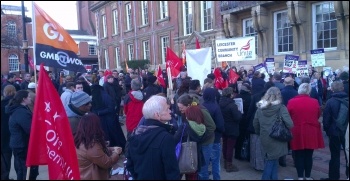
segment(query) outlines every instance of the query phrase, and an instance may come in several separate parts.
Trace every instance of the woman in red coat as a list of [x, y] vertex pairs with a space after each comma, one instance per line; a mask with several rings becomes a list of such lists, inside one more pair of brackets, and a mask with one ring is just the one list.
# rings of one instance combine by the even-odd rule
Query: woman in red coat
[[299, 87], [297, 96], [288, 101], [287, 107], [294, 124], [294, 126], [291, 131], [292, 131], [293, 138], [290, 143], [290, 144], [295, 156], [294, 159], [299, 181], [300, 180], [304, 180], [304, 175], [307, 180], [313, 180], [310, 176], [312, 168], [312, 161], [313, 153], [314, 149], [324, 148], [324, 142], [322, 134], [321, 125], [318, 120], [321, 115], [320, 107], [317, 100], [309, 96], [311, 89], [311, 85], [307, 83], [302, 83]]

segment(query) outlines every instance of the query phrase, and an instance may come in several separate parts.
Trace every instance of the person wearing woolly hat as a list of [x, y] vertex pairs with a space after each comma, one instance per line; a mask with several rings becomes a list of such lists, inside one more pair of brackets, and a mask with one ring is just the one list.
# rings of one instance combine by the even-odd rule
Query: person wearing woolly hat
[[344, 92], [346, 92], [349, 97], [349, 73], [344, 71], [339, 75], [341, 76], [339, 76], [342, 81], [344, 85]]
[[65, 107], [65, 108], [69, 122], [71, 127], [72, 132], [73, 136], [76, 132], [77, 127], [79, 123], [81, 117], [85, 114], [89, 112], [90, 112], [91, 107], [91, 103], [92, 99], [91, 98], [88, 94], [83, 91], [77, 91], [72, 94], [68, 107]]
[[161, 93], [161, 88], [158, 84], [157, 86], [157, 77], [153, 75], [149, 76], [148, 77], [148, 86], [142, 91], [144, 96], [144, 102], [148, 100], [150, 97], [159, 93]]

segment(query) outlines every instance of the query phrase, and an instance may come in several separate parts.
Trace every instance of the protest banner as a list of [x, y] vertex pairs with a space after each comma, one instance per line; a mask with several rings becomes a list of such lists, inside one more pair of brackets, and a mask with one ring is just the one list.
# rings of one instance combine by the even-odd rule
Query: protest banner
[[252, 37], [248, 37], [234, 38], [229, 39], [215, 40], [216, 48], [216, 57], [218, 62], [229, 61], [241, 61], [256, 60], [255, 42], [255, 38], [253, 35]]
[[265, 75], [264, 81], [267, 82], [269, 79], [269, 75], [263, 63], [261, 63], [255, 66], [253, 66], [254, 70], [255, 71], [259, 71], [260, 73]]
[[312, 66], [315, 67], [325, 66], [325, 56], [324, 49], [323, 48], [319, 49], [311, 50], [311, 58]]
[[181, 69], [183, 66], [184, 65], [182, 60], [168, 47], [166, 49], [166, 69], [171, 71], [171, 79], [169, 79], [170, 81], [178, 76], [181, 71]]
[[77, 54], [80, 51], [75, 41], [65, 29], [54, 20], [43, 10], [33, 2], [33, 38], [34, 64], [39, 66], [42, 62], [46, 66], [69, 70], [71, 71], [85, 73], [87, 72], [82, 62], [79, 58]]
[[208, 48], [194, 49], [187, 49], [186, 51], [187, 71], [189, 77], [192, 77], [192, 80], [196, 80], [195, 79], [199, 80], [202, 86], [204, 85], [204, 80], [211, 71], [211, 58], [212, 50], [209, 46]]
[[274, 74], [275, 70], [275, 65], [274, 58], [266, 58], [265, 62], [265, 66], [267, 70], [268, 73], [270, 74]]
[[299, 58], [299, 56], [293, 55], [286, 55], [284, 61], [283, 73], [291, 73], [295, 74], [296, 72], [296, 65]]
[[80, 180], [80, 175], [77, 156], [73, 136], [66, 112], [58, 93], [44, 68], [43, 63], [40, 65], [39, 78], [36, 97], [35, 101], [30, 134], [26, 165], [27, 167], [39, 165], [48, 165], [49, 176], [49, 180]]
[[308, 73], [307, 60], [298, 60], [300, 61], [296, 61], [298, 62], [297, 65], [296, 77], [308, 76]]

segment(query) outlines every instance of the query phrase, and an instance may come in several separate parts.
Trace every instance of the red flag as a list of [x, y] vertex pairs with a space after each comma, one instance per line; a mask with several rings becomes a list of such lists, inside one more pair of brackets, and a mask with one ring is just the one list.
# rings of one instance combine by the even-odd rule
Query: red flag
[[180, 72], [182, 67], [183, 67], [183, 64], [180, 58], [168, 47], [167, 46], [166, 57], [166, 68], [170, 67], [171, 73], [172, 78], [176, 78]]
[[34, 114], [32, 120], [26, 164], [27, 166], [42, 165], [48, 165], [49, 177], [50, 180], [80, 180], [80, 176], [77, 157], [73, 137], [68, 119], [58, 93], [54, 87], [42, 63], [40, 66], [40, 72], [34, 110]]
[[214, 73], [215, 78], [214, 82], [215, 81], [214, 85], [216, 88], [221, 90], [227, 87], [228, 86], [227, 83], [222, 76], [220, 68], [215, 68]]
[[34, 70], [36, 70], [34, 68], [34, 64], [31, 56], [28, 56], [28, 59], [30, 67]]
[[160, 65], [158, 66], [157, 79], [160, 85], [164, 88], [166, 88], [165, 80], [164, 79]]
[[239, 77], [239, 76], [236, 72], [231, 69], [229, 69], [229, 71], [228, 80], [229, 84], [235, 84], [237, 81]]
[[197, 37], [196, 38], [196, 49], [200, 49], [201, 48]]

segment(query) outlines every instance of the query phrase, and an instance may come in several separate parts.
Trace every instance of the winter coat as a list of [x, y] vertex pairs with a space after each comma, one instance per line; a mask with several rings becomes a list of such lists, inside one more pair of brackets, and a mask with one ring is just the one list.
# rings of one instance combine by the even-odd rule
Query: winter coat
[[239, 124], [241, 120], [242, 116], [241, 112], [238, 109], [237, 105], [236, 105], [234, 100], [231, 98], [223, 96], [221, 98], [219, 103], [220, 107], [224, 120], [224, 133], [222, 133], [226, 136], [230, 136], [237, 137], [239, 136]]
[[5, 108], [5, 113], [6, 113], [10, 115], [9, 122], [9, 129], [11, 134], [10, 139], [10, 148], [14, 149], [15, 148], [28, 148], [30, 132], [31, 128], [32, 118], [32, 113], [28, 107], [20, 104], [18, 105], [7, 105]]
[[208, 88], [204, 90], [203, 96], [204, 102], [202, 105], [207, 109], [215, 123], [216, 127], [215, 132], [215, 138], [214, 143], [220, 143], [221, 138], [225, 128], [224, 127], [224, 120], [220, 107], [216, 102], [215, 97], [215, 89], [213, 88]]
[[131, 174], [134, 180], [180, 180], [180, 173], [177, 159], [175, 153], [175, 149], [176, 143], [173, 135], [169, 133], [164, 124], [159, 121], [151, 119], [145, 119], [145, 125], [136, 128], [135, 132], [130, 136], [129, 141], [129, 146], [127, 152], [127, 159], [126, 168]]
[[286, 106], [287, 105], [289, 100], [298, 95], [298, 93], [292, 85], [287, 85], [284, 89], [282, 89], [281, 93], [283, 100], [283, 104]]
[[25, 80], [20, 84], [20, 89], [23, 90], [27, 90], [28, 88], [28, 86], [29, 82]]
[[120, 105], [121, 95], [121, 90], [119, 86], [118, 89], [114, 83], [105, 82], [103, 86], [104, 89], [107, 93], [113, 100], [114, 101], [116, 102], [114, 103], [119, 103]]
[[336, 127], [336, 123], [335, 120], [338, 116], [338, 115], [340, 108], [340, 102], [334, 98], [338, 98], [343, 99], [348, 98], [347, 94], [344, 92], [337, 92], [332, 94], [330, 99], [326, 102], [326, 105], [323, 111], [323, 130], [326, 132], [327, 136], [344, 136], [340, 133], [342, 132]]
[[257, 135], [260, 135], [261, 142], [263, 149], [266, 153], [267, 160], [275, 160], [280, 157], [288, 154], [288, 142], [282, 142], [272, 138], [269, 135], [273, 125], [275, 123], [278, 113], [281, 116], [287, 128], [291, 129], [293, 127], [293, 123], [286, 107], [279, 101], [275, 101], [268, 105], [265, 100], [261, 100], [258, 104], [258, 110], [256, 111], [253, 123], [254, 128]]
[[109, 156], [104, 152], [102, 147], [99, 143], [95, 143], [91, 148], [87, 149], [85, 148], [84, 144], [80, 144], [78, 149], [76, 149], [77, 156], [78, 160], [79, 169], [81, 180], [108, 180], [109, 178], [109, 169], [111, 168], [117, 163], [119, 156], [116, 152], [112, 152], [111, 156]]
[[321, 112], [319, 104], [317, 100], [310, 97], [309, 95], [301, 94], [289, 100], [287, 107], [290, 115], [292, 119], [294, 126], [291, 130], [292, 132], [293, 138], [290, 143], [291, 149], [293, 150], [314, 149], [323, 148], [325, 147], [322, 132], [321, 125], [318, 120], [321, 115]]
[[143, 91], [144, 98], [144, 102], [146, 102], [150, 97], [159, 93], [161, 93], [161, 87], [157, 85], [153, 84], [148, 84], [148, 85]]
[[247, 125], [248, 123], [247, 131], [251, 133], [251, 134], [255, 134], [255, 130], [253, 126], [254, 115], [255, 115], [257, 108], [256, 104], [261, 100], [265, 93], [265, 91], [254, 95], [252, 95], [251, 104], [250, 102], [249, 108], [248, 110], [246, 120], [248, 121]]
[[259, 78], [253, 77], [251, 81], [252, 83], [252, 95], [262, 92], [264, 89], [265, 81], [261, 78]]
[[67, 114], [68, 120], [70, 124], [71, 129], [73, 136], [75, 135], [77, 128], [79, 124], [81, 117], [85, 114], [81, 112], [80, 112], [78, 108], [74, 107], [71, 103], [69, 105], [68, 103], [67, 110], [65, 107], [65, 110]]
[[1, 87], [2, 91], [2, 94], [4, 89], [7, 85], [13, 85], [15, 87], [16, 91], [17, 91], [21, 90], [20, 85], [14, 82], [13, 83], [8, 81], [7, 79], [2, 85]]
[[13, 97], [14, 96], [8, 96], [4, 98], [1, 101], [1, 148], [2, 152], [6, 150], [6, 152], [11, 149], [10, 148], [9, 144], [10, 142], [10, 138], [9, 121], [10, 116], [9, 114], [5, 112], [5, 108]]
[[245, 133], [249, 125], [249, 120], [247, 119], [248, 115], [248, 112], [252, 98], [251, 93], [243, 90], [241, 90], [239, 94], [235, 97], [238, 98], [242, 98], [243, 102], [243, 113], [242, 118], [240, 122], [240, 130], [244, 131]]
[[346, 96], [349, 96], [349, 81], [347, 80], [345, 81], [343, 81], [344, 88], [344, 92], [348, 95]]
[[143, 115], [142, 112], [142, 108], [144, 104], [143, 99], [143, 95], [141, 91], [131, 91], [125, 96], [124, 101], [124, 112], [126, 116], [126, 127], [128, 132], [132, 132], [137, 126]]

